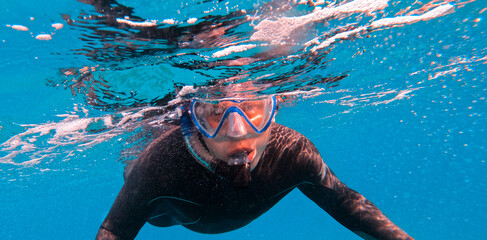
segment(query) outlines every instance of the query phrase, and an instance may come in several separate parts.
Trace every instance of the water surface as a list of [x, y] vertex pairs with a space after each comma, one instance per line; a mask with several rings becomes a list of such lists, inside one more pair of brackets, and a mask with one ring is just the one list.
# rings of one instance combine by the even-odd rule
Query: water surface
[[[123, 182], [122, 175], [124, 162], [134, 158], [152, 136], [148, 134], [164, 119], [163, 114], [173, 99], [189, 97], [176, 93], [184, 86], [206, 88], [221, 83], [251, 81], [262, 86], [258, 94], [282, 94], [291, 100], [279, 113], [276, 120], [303, 133], [315, 143], [327, 163], [342, 181], [371, 200], [396, 223], [417, 239], [482, 239], [485, 234], [486, 188], [486, 68], [487, 59], [486, 22], [487, 6], [481, 1], [373, 1], [376, 5], [353, 5], [364, 1], [332, 1], [316, 6], [288, 1], [156, 1], [120, 1], [112, 3], [113, 12], [101, 12], [102, 7], [76, 1], [20, 2], [7, 0], [0, 9], [1, 93], [0, 108], [0, 187], [4, 201], [0, 208], [0, 238], [6, 239], [93, 239]], [[221, 235], [204, 235], [191, 232], [180, 227], [158, 228], [146, 225], [139, 234], [138, 239], [170, 238], [175, 239], [359, 239], [355, 235], [337, 223], [298, 191], [294, 191], [266, 214], [242, 229]], [[145, 120], [140, 119], [148, 110], [159, 113]], [[267, 25], [284, 31], [265, 31]]]

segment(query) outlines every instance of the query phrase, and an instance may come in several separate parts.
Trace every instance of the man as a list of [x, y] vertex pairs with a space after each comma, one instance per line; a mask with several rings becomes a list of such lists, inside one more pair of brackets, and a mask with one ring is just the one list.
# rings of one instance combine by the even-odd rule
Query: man
[[413, 239], [391, 221], [375, 206], [361, 195], [343, 184], [326, 165], [314, 145], [300, 133], [273, 122], [277, 109], [277, 101], [275, 97], [250, 97], [241, 98], [228, 92], [227, 98], [219, 99], [193, 99], [187, 104], [180, 108], [180, 125], [171, 125], [163, 126], [168, 129], [144, 150], [140, 157], [129, 165], [125, 174], [126, 181], [98, 232], [97, 239], [133, 239], [146, 222], [156, 226], [164, 227], [179, 225], [200, 233], [220, 233], [234, 230], [246, 225], [267, 211], [288, 193], [296, 187], [344, 226], [365, 239]]

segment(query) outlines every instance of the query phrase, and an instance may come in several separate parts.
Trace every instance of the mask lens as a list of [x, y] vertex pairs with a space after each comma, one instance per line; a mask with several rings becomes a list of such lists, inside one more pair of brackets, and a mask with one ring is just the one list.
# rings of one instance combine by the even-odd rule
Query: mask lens
[[269, 119], [269, 118], [272, 113], [272, 109], [270, 105], [273, 103], [271, 97], [266, 99], [249, 101], [242, 102], [239, 107], [244, 113], [247, 118], [252, 124], [256, 128], [260, 131], [264, 126]]
[[208, 135], [214, 135], [216, 130], [222, 119], [225, 111], [224, 106], [217, 104], [208, 103], [204, 102], [196, 101], [192, 103], [192, 110], [193, 120], [196, 120], [197, 125], [200, 130], [204, 130]]

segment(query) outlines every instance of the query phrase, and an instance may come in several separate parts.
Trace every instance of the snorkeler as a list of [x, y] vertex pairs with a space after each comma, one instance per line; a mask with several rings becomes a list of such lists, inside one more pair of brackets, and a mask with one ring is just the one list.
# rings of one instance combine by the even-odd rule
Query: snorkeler
[[237, 96], [228, 91], [226, 98], [212, 99], [193, 98], [178, 109], [179, 119], [178, 124], [166, 124], [162, 127], [167, 130], [147, 147], [137, 159], [130, 162], [124, 174], [125, 182], [106, 218], [99, 229], [96, 239], [134, 239], [146, 221], [155, 226], [163, 227], [181, 225], [190, 230], [202, 233], [221, 233], [231, 231], [245, 226], [267, 211], [296, 187], [340, 223], [364, 239], [413, 239], [391, 221], [374, 205], [360, 194], [344, 185], [326, 165], [312, 142], [298, 132], [274, 122], [279, 98], [272, 96], [261, 97]]

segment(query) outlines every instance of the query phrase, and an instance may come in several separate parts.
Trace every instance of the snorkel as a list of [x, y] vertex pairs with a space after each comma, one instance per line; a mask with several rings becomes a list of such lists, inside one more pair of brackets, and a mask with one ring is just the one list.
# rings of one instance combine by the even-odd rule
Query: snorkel
[[217, 158], [212, 154], [208, 150], [203, 144], [198, 134], [199, 134], [197, 129], [192, 122], [190, 114], [188, 110], [188, 106], [184, 106], [179, 110], [181, 111], [180, 116], [181, 126], [184, 139], [189, 150], [198, 162], [212, 172], [216, 174], [223, 179], [233, 183], [234, 186], [239, 187], [247, 187], [251, 179], [251, 170], [250, 161], [248, 158], [247, 154], [242, 153], [234, 154], [227, 162]]

